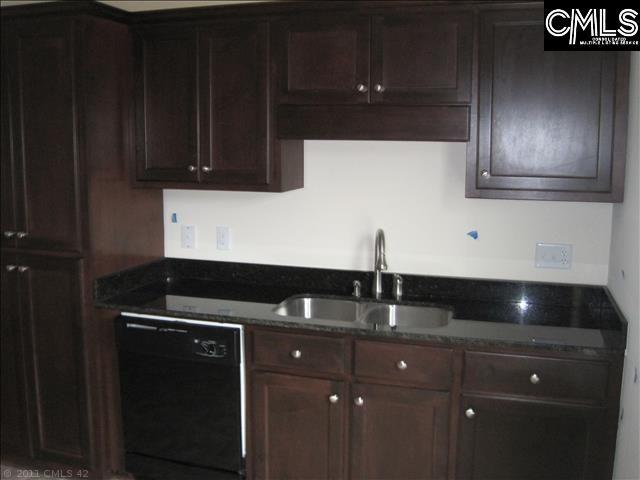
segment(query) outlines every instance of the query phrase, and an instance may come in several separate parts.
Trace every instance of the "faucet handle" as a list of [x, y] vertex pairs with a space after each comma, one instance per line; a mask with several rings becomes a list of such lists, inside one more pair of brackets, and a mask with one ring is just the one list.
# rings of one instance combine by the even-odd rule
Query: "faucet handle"
[[352, 295], [357, 298], [360, 298], [361, 296], [361, 282], [358, 280], [354, 280], [353, 283], [353, 290]]
[[402, 277], [398, 274], [394, 274], [393, 277], [393, 293], [395, 300], [399, 302], [400, 301], [402, 300], [403, 291], [402, 287], [403, 283], [403, 281]]

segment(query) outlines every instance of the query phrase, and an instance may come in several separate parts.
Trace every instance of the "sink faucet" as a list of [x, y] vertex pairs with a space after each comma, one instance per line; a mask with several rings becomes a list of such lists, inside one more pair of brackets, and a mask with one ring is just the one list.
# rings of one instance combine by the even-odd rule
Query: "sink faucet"
[[385, 254], [385, 237], [382, 229], [378, 229], [375, 236], [374, 267], [374, 273], [373, 292], [376, 299], [380, 299], [382, 296], [382, 271], [387, 269]]

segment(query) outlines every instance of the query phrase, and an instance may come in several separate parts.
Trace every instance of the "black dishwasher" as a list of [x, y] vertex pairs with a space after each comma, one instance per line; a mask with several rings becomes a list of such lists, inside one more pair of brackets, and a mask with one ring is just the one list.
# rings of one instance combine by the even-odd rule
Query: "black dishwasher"
[[124, 314], [116, 320], [116, 336], [118, 348], [121, 395], [127, 471], [138, 475], [142, 478], [175, 480], [240, 478], [244, 467], [244, 405], [243, 332], [241, 326], [131, 314]]

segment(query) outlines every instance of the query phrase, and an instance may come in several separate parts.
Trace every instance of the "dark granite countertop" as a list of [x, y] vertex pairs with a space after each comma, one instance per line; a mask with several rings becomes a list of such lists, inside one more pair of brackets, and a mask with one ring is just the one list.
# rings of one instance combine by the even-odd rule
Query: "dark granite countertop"
[[[348, 333], [356, 335], [393, 337], [472, 346], [515, 346], [577, 352], [592, 355], [625, 350], [626, 324], [605, 287], [404, 275], [404, 303], [433, 303], [453, 310], [453, 318], [446, 326], [419, 328], [376, 326], [366, 323], [279, 316], [274, 311], [275, 306], [290, 296], [304, 294], [349, 296], [355, 279], [363, 284], [363, 296], [368, 296], [373, 274], [365, 272], [176, 259], [169, 258], [99, 279], [96, 283], [96, 306], [127, 312], [236, 323]], [[391, 274], [384, 274], [383, 292], [391, 292]]]

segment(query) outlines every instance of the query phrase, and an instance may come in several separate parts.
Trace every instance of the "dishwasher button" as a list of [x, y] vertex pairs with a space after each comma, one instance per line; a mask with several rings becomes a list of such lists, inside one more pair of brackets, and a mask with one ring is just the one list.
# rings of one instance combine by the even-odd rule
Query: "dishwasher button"
[[203, 351], [196, 351], [195, 353], [202, 356], [217, 358], [225, 358], [227, 355], [227, 349], [226, 344], [222, 343], [218, 343], [213, 340], [200, 340], [196, 339], [193, 343], [199, 344], [202, 350]]

